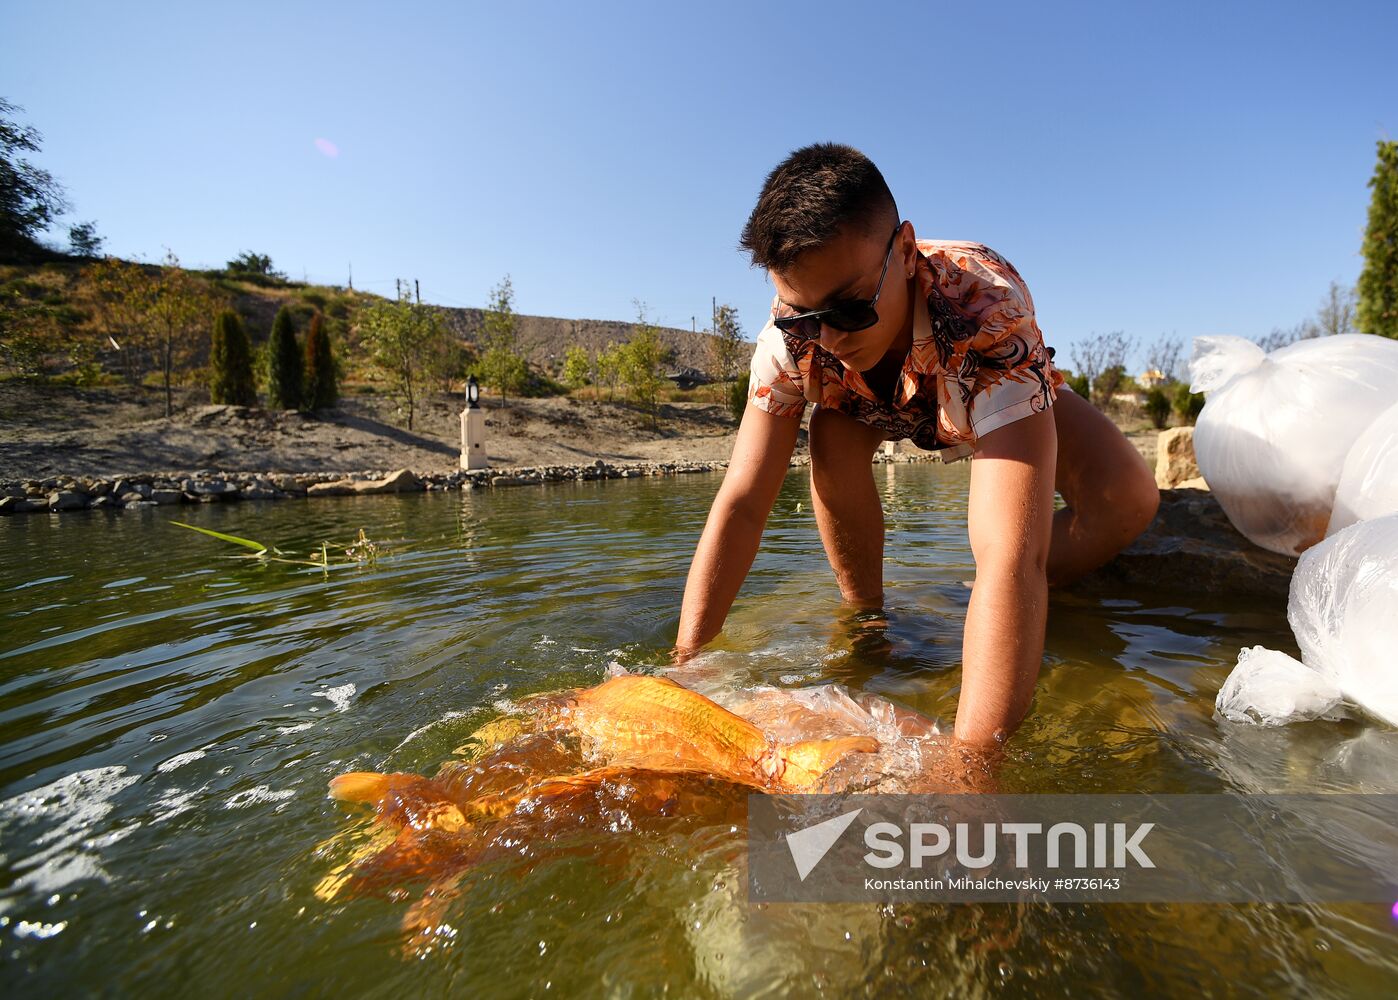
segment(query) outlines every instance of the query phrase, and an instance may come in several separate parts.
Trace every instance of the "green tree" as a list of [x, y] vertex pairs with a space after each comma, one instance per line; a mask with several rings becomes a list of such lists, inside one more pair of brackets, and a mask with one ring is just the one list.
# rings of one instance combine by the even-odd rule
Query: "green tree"
[[257, 401], [253, 374], [250, 342], [238, 314], [230, 309], [224, 309], [216, 316], [213, 328], [209, 359], [209, 381], [211, 402], [243, 406], [255, 406]]
[[715, 318], [715, 329], [709, 345], [714, 378], [721, 384], [737, 378], [744, 383], [744, 392], [746, 392], [746, 378], [740, 378], [744, 373], [747, 348], [742, 328], [738, 320], [737, 309], [727, 303], [717, 306]]
[[1145, 404], [1145, 411], [1153, 426], [1157, 429], [1164, 429], [1167, 425], [1172, 407], [1171, 402], [1162, 388], [1155, 386], [1148, 391]]
[[490, 347], [482, 355], [479, 365], [482, 381], [496, 389], [501, 395], [502, 404], [508, 405], [507, 401], [510, 394], [516, 394], [523, 389], [528, 377], [528, 371], [526, 361], [511, 349], [504, 347]]
[[267, 394], [269, 407], [275, 409], [300, 409], [303, 403], [303, 360], [301, 348], [297, 341], [294, 323], [290, 308], [283, 305], [276, 314], [268, 344]]
[[140, 381], [143, 359], [153, 344], [149, 313], [155, 286], [147, 267], [137, 263], [107, 257], [83, 269], [84, 275], [96, 292], [97, 310], [103, 331], [118, 351], [125, 376], [133, 386]]
[[100, 257], [104, 241], [102, 237], [97, 234], [95, 221], [88, 221], [73, 224], [68, 228], [70, 253], [74, 256], [92, 259]]
[[446, 324], [436, 309], [412, 301], [410, 295], [401, 292], [397, 301], [380, 300], [361, 308], [358, 318], [360, 332], [369, 347], [372, 361], [389, 381], [391, 390], [407, 408], [408, 430], [414, 429], [416, 410], [425, 386], [436, 373], [435, 365], [443, 355], [441, 341], [447, 337]]
[[172, 381], [175, 368], [187, 361], [193, 352], [195, 337], [204, 330], [207, 316], [214, 312], [221, 304], [207, 289], [203, 282], [197, 280], [181, 267], [178, 257], [172, 251], [168, 251], [154, 278], [154, 284], [148, 297], [146, 326], [153, 334], [155, 351], [164, 389], [166, 417], [173, 415]]
[[12, 285], [0, 289], [0, 366], [10, 374], [18, 376], [35, 376], [42, 373], [44, 359], [50, 339], [50, 317], [42, 304], [32, 301], [17, 288]]
[[597, 354], [595, 365], [597, 384], [606, 386], [608, 391], [608, 401], [613, 401], [615, 394], [615, 389], [623, 371], [624, 351], [625, 345], [620, 345], [609, 341], [605, 348]]
[[37, 239], [54, 219], [68, 209], [62, 187], [50, 173], [35, 166], [23, 157], [26, 152], [39, 152], [43, 137], [33, 126], [19, 125], [12, 117], [23, 109], [0, 97], [0, 260], [27, 260], [45, 253]]
[[1180, 382], [1175, 387], [1172, 400], [1174, 410], [1182, 421], [1191, 425], [1195, 423], [1205, 403], [1205, 395], [1201, 393], [1194, 393], [1190, 392], [1188, 383]]
[[623, 348], [620, 358], [620, 375], [632, 399], [648, 413], [652, 427], [658, 427], [658, 394], [665, 381], [662, 370], [666, 352], [659, 338], [659, 329], [646, 319], [644, 306], [638, 303], [638, 318], [629, 341]]
[[514, 308], [514, 295], [510, 276], [506, 275], [499, 284], [491, 289], [489, 304], [483, 314], [481, 342], [483, 348], [480, 365], [483, 380], [501, 393], [502, 403], [507, 402], [508, 396], [522, 390], [528, 378], [528, 366], [518, 345], [518, 318]]
[[330, 408], [337, 402], [338, 394], [334, 361], [328, 332], [325, 328], [323, 315], [318, 310], [312, 317], [305, 340], [304, 405], [310, 411], [314, 412]]
[[1358, 299], [1356, 325], [1360, 331], [1398, 339], [1398, 141], [1379, 141], [1378, 146], [1378, 163], [1368, 185], [1373, 190], [1362, 249], [1366, 261], [1357, 285]]
[[226, 273], [234, 277], [248, 277], [266, 279], [273, 281], [286, 281], [286, 274], [275, 269], [269, 255], [261, 255], [251, 251], [244, 251], [235, 258], [227, 262], [225, 266]]
[[510, 276], [506, 275], [501, 282], [490, 290], [490, 302], [483, 316], [483, 339], [489, 347], [514, 348], [517, 344], [518, 317], [514, 309], [514, 295]]
[[587, 350], [579, 345], [572, 345], [566, 351], [561, 377], [564, 384], [571, 389], [580, 389], [588, 383], [590, 370], [592, 362]]
[[1126, 373], [1125, 365], [1120, 364], [1113, 364], [1103, 369], [1092, 382], [1093, 396], [1099, 408], [1105, 410], [1112, 404], [1113, 398], [1117, 393], [1127, 391], [1127, 384], [1130, 380]]

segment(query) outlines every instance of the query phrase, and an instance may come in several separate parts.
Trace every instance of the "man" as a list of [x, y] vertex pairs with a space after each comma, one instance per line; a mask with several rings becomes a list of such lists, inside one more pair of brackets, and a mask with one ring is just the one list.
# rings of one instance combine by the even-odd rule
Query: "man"
[[[687, 580], [675, 650], [685, 657], [717, 634], [752, 563], [767, 518], [786, 473], [807, 402], [816, 403], [809, 425], [812, 499], [821, 538], [845, 602], [863, 609], [882, 605], [883, 515], [871, 468], [873, 453], [884, 440], [908, 438], [948, 460], [972, 456], [967, 526], [977, 570], [964, 630], [962, 680], [954, 733], [959, 741], [992, 748], [1013, 733], [1029, 707], [1043, 655], [1048, 585], [1066, 583], [1105, 563], [1148, 526], [1160, 498], [1144, 459], [1108, 419], [1065, 386], [1044, 345], [1027, 286], [1007, 260], [980, 243], [918, 240], [873, 162], [851, 147], [826, 142], [795, 151], [769, 174], [741, 238], [755, 265], [766, 267], [776, 291], [770, 320], [757, 339], [746, 407], [727, 474], [710, 510]], [[1067, 506], [1053, 512], [1055, 488]]]

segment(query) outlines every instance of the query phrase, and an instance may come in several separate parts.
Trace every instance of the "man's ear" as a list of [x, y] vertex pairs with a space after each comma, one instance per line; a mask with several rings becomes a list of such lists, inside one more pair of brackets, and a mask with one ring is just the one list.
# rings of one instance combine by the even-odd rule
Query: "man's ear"
[[899, 237], [900, 243], [899, 259], [902, 263], [904, 278], [910, 278], [915, 274], [916, 260], [918, 252], [916, 246], [916, 237], [912, 222], [908, 220]]

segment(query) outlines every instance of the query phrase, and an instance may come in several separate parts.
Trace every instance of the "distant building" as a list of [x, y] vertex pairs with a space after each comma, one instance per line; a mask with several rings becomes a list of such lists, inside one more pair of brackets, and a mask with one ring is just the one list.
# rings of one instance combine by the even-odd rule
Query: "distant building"
[[1136, 380], [1138, 385], [1147, 390], [1163, 385], [1169, 382], [1171, 379], [1158, 369], [1153, 368], [1145, 370]]

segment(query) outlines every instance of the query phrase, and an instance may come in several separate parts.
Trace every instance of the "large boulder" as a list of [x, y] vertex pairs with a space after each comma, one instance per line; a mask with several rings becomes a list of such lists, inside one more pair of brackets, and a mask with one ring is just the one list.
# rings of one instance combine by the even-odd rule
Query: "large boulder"
[[1169, 591], [1263, 600], [1284, 609], [1296, 558], [1268, 551], [1250, 542], [1233, 527], [1211, 492], [1193, 489], [1162, 490], [1159, 511], [1150, 528], [1110, 562], [1075, 585], [1091, 591], [1105, 590], [1128, 595], [1134, 589], [1142, 592]]
[[84, 509], [87, 504], [85, 497], [75, 491], [65, 490], [51, 492], [48, 498], [48, 509], [52, 511], [62, 511]]
[[399, 469], [380, 480], [358, 480], [353, 483], [354, 492], [361, 494], [394, 493], [413, 492], [424, 490], [422, 482], [409, 469]]
[[310, 485], [307, 492], [312, 496], [374, 494], [411, 492], [420, 491], [424, 488], [422, 483], [409, 469], [399, 469], [380, 480], [349, 478], [327, 483], [317, 483]]
[[353, 484], [350, 480], [343, 480], [321, 483], [312, 483], [306, 488], [307, 495], [312, 497], [323, 496], [350, 495], [354, 493]]
[[1184, 426], [1162, 431], [1158, 436], [1156, 455], [1156, 483], [1160, 489], [1174, 489], [1189, 480], [1200, 478], [1200, 473], [1195, 456], [1193, 442], [1194, 427]]

